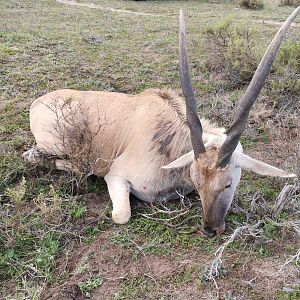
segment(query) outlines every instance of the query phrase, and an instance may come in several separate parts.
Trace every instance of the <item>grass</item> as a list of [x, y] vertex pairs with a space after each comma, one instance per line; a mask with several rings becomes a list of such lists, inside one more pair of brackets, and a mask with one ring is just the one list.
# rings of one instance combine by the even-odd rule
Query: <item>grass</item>
[[300, 296], [300, 286], [298, 285], [291, 289], [283, 292], [279, 294], [278, 300], [295, 300], [299, 298]]
[[[121, 286], [118, 292], [114, 295], [113, 300], [130, 299], [143, 299], [152, 297], [153, 300], [155, 296], [161, 299], [169, 299], [172, 297], [176, 296], [176, 287], [186, 286], [193, 281], [196, 275], [197, 271], [195, 270], [188, 270], [190, 271], [183, 272], [173, 276], [172, 278], [164, 278], [159, 280], [155, 282], [148, 277], [131, 277], [125, 280]], [[163, 292], [159, 292], [159, 289], [169, 285], [173, 285], [172, 289], [170, 289], [167, 293]], [[152, 290], [151, 286], [156, 285], [157, 293], [156, 295], [152, 295]]]
[[207, 240], [199, 234], [200, 226], [198, 216], [198, 209], [189, 209], [185, 215], [176, 219], [173, 223], [168, 221], [170, 215], [166, 214], [159, 214], [160, 221], [142, 218], [138, 215], [145, 213], [149, 213], [149, 209], [143, 209], [136, 210], [131, 222], [121, 228], [118, 228], [115, 234], [112, 238], [113, 242], [117, 243], [121, 247], [127, 248], [157, 255], [171, 255], [175, 248], [183, 252], [187, 252], [193, 247], [201, 247], [203, 252], [207, 252], [211, 251], [218, 241], [218, 238]]
[[91, 298], [91, 294], [94, 289], [98, 288], [102, 284], [103, 280], [100, 274], [98, 274], [95, 276], [91, 275], [88, 279], [87, 281], [79, 283], [79, 288], [83, 295], [87, 298]]
[[[177, 44], [178, 40], [178, 10], [183, 7], [186, 12], [191, 65], [201, 114], [224, 126], [230, 122], [232, 111], [243, 92], [244, 86], [234, 89], [226, 89], [218, 76], [212, 76], [202, 67], [206, 62], [205, 43], [205, 29], [228, 15], [239, 25], [246, 21], [257, 30], [255, 46], [265, 48], [277, 29], [277, 25], [259, 25], [255, 22], [264, 20], [283, 21], [293, 8], [275, 6], [270, 2], [265, 3], [264, 10], [235, 9], [232, 3], [211, 3], [195, 1], [148, 1], [92, 0], [93, 3], [103, 6], [162, 15], [158, 16], [142, 16], [60, 4], [55, 1], [12, 0], [0, 2], [0, 263], [0, 299], [43, 299], [46, 292], [62, 284], [69, 284], [73, 280], [81, 292], [80, 296], [91, 297], [101, 290], [110, 299], [166, 299], [184, 297], [188, 293], [195, 298], [220, 296], [226, 299], [242, 298], [251, 299], [296, 299], [298, 290], [284, 290], [284, 282], [269, 278], [267, 266], [259, 276], [253, 267], [262, 261], [275, 260], [279, 267], [289, 255], [294, 255], [299, 245], [297, 233], [286, 224], [297, 221], [297, 199], [285, 207], [277, 217], [272, 216], [271, 207], [283, 186], [283, 181], [263, 178], [245, 172], [235, 201], [237, 205], [227, 218], [228, 230], [223, 236], [208, 240], [199, 234], [201, 211], [199, 201], [194, 195], [184, 204], [177, 202], [167, 204], [168, 210], [175, 211], [185, 207], [187, 213], [170, 221], [168, 214], [156, 213], [160, 206], [136, 206], [131, 221], [122, 227], [112, 224], [110, 216], [111, 206], [102, 200], [107, 198], [107, 189], [102, 179], [89, 178], [82, 195], [77, 195], [73, 175], [56, 171], [26, 166], [20, 155], [34, 143], [29, 127], [29, 106], [36, 97], [57, 89], [70, 88], [85, 90], [106, 90], [130, 93], [137, 93], [149, 87], [164, 87], [179, 88]], [[268, 90], [264, 90], [258, 103], [266, 102], [273, 109], [271, 117], [262, 125], [257, 123], [253, 117], [242, 140], [246, 152], [258, 157], [265, 155], [274, 159], [281, 167], [294, 168], [294, 150], [299, 137], [295, 120], [290, 124], [290, 112], [282, 113], [279, 107], [285, 98], [278, 99]], [[262, 220], [258, 235], [239, 236], [226, 250], [222, 267], [226, 276], [218, 279], [219, 290], [209, 282], [201, 283], [201, 277], [214, 258], [213, 254], [240, 224]], [[99, 258], [105, 258], [105, 262], [94, 263], [89, 255], [74, 279], [71, 264], [82, 259], [82, 249], [94, 249]], [[299, 40], [299, 29], [295, 27], [290, 29], [286, 51], [282, 55], [282, 60], [298, 56], [291, 41]], [[251, 275], [266, 285], [267, 280], [276, 282], [266, 291], [255, 281], [253, 288], [242, 284]], [[130, 269], [124, 279], [113, 278], [114, 274], [120, 275], [129, 266], [135, 266], [138, 271]], [[289, 275], [292, 268], [299, 268], [299, 264], [293, 264], [285, 270]], [[285, 280], [293, 285], [294, 276], [290, 274]], [[294, 92], [291, 107], [299, 102]], [[88, 195], [96, 193], [98, 198], [90, 201]], [[155, 212], [155, 220], [144, 217]], [[286, 146], [278, 148], [278, 142], [283, 140]], [[177, 271], [166, 268], [168, 264], [174, 265]], [[104, 271], [107, 264], [115, 271]], [[64, 271], [61, 261], [65, 257], [66, 264]], [[115, 291], [108, 285], [113, 279]], [[146, 257], [151, 268], [143, 264]], [[254, 199], [258, 199], [253, 207], [249, 204]], [[241, 262], [234, 268], [236, 261]]]

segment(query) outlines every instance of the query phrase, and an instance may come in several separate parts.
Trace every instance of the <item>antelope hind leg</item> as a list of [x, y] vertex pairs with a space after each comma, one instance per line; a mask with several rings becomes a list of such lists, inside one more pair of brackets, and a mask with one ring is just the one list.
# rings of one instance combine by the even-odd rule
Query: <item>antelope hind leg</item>
[[78, 174], [80, 173], [78, 169], [74, 166], [73, 166], [71, 162], [65, 159], [56, 159], [55, 162], [55, 167], [57, 170], [61, 170], [69, 172], [73, 172]]
[[106, 175], [104, 178], [107, 184], [110, 197], [112, 201], [113, 206], [112, 217], [113, 221], [118, 224], [124, 224], [128, 222], [131, 216], [131, 210], [129, 197], [130, 193], [130, 186], [127, 180], [121, 178], [123, 177]]
[[22, 156], [24, 159], [26, 161], [31, 164], [36, 165], [44, 165], [44, 161], [45, 159], [43, 154], [40, 150], [33, 146], [32, 148], [22, 154]]
[[32, 147], [32, 148], [22, 154], [22, 156], [24, 160], [33, 165], [37, 165], [45, 167], [54, 168], [58, 170], [78, 172], [77, 170], [68, 160], [64, 159], [57, 159], [55, 156], [47, 155], [47, 153], [41, 150], [40, 150], [36, 147]]

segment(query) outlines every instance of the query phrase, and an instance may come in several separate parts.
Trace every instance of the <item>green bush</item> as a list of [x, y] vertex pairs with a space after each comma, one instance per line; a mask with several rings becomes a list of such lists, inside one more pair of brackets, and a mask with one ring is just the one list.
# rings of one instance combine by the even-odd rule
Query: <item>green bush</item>
[[[235, 23], [231, 17], [226, 17], [218, 23], [205, 29], [206, 49], [204, 71], [208, 71], [214, 80], [226, 88], [236, 88], [243, 85], [247, 85], [251, 80], [261, 58], [264, 47], [260, 47], [256, 30], [240, 23]], [[290, 104], [295, 105], [299, 99], [300, 89], [300, 41], [288, 41], [282, 44], [274, 64], [267, 80], [267, 94], [273, 99], [274, 103], [280, 103], [288, 99]]]
[[241, 8], [242, 7], [250, 9], [262, 9], [264, 6], [264, 4], [262, 0], [238, 0], [238, 4]]
[[287, 98], [291, 100], [295, 99], [299, 101], [299, 97], [300, 91], [300, 41], [296, 42], [292, 41], [287, 41], [289, 42], [284, 43], [281, 48], [274, 66], [274, 71], [271, 76], [269, 80], [267, 85], [268, 89], [267, 90], [270, 96], [272, 96], [278, 102]]
[[296, 6], [296, 7], [300, 5], [300, 0], [281, 0], [280, 3], [281, 6]]
[[254, 51], [256, 43], [253, 35], [255, 35], [255, 31], [246, 25], [234, 23], [232, 18], [230, 16], [225, 18], [218, 23], [210, 27], [205, 30], [206, 46], [206, 59], [205, 68], [211, 73], [217, 74], [218, 78], [228, 87], [234, 88], [249, 83], [258, 64], [258, 58]]
[[278, 56], [278, 62], [283, 66], [287, 67], [292, 71], [296, 73], [300, 73], [300, 41], [296, 42], [292, 41], [289, 41], [282, 45], [281, 49]]

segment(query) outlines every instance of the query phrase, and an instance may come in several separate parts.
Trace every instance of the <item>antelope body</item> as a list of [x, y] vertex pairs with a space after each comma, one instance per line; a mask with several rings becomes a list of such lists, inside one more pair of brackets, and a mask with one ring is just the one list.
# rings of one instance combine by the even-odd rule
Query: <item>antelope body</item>
[[89, 159], [89, 173], [104, 177], [113, 203], [112, 217], [115, 222], [121, 224], [128, 222], [131, 212], [129, 197], [130, 193], [145, 201], [160, 201], [164, 199], [174, 199], [195, 189], [199, 193], [203, 209], [203, 226], [205, 235], [212, 236], [225, 230], [225, 218], [240, 180], [241, 169], [248, 169], [262, 175], [286, 177], [294, 177], [294, 175], [244, 155], [239, 140], [244, 129], [250, 109], [257, 97], [264, 82], [276, 53], [285, 33], [300, 9], [299, 6], [287, 20], [274, 38], [256, 72], [237, 110], [232, 124], [228, 130], [216, 127], [205, 120], [199, 120], [196, 108], [196, 103], [189, 75], [183, 14], [180, 18], [180, 73], [184, 99], [172, 91], [149, 89], [137, 95], [128, 95], [120, 93], [66, 90], [61, 90], [50, 93], [35, 100], [30, 109], [30, 127], [36, 141], [36, 147], [24, 153], [24, 157], [32, 162], [39, 162], [44, 154], [56, 156], [55, 166], [59, 169], [76, 170], [72, 158], [88, 147]]

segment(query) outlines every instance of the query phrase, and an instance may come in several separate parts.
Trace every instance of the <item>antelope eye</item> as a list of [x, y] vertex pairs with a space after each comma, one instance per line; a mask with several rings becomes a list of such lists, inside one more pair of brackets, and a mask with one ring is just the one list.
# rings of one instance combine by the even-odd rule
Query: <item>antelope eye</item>
[[225, 187], [225, 189], [227, 189], [231, 187], [231, 180]]

